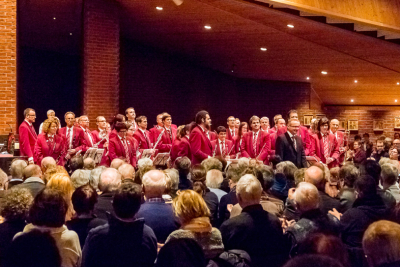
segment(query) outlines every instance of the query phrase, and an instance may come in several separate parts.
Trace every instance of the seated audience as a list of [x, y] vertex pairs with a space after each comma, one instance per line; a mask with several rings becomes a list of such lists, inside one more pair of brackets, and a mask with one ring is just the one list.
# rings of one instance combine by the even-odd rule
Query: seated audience
[[75, 211], [74, 211], [71, 199], [73, 193], [75, 189], [68, 174], [64, 174], [60, 173], [54, 175], [47, 184], [46, 187], [49, 188], [59, 190], [63, 195], [66, 202], [68, 206], [68, 209], [66, 217], [66, 221], [70, 221], [75, 214]]
[[27, 166], [24, 170], [23, 175], [24, 173], [24, 182], [18, 185], [16, 185], [16, 187], [21, 188], [25, 188], [29, 190], [33, 197], [35, 197], [38, 193], [40, 191], [45, 188], [45, 184], [42, 178], [43, 175], [41, 169], [38, 165], [32, 165], [34, 164]]
[[135, 174], [135, 170], [133, 166], [131, 164], [125, 163], [118, 168], [118, 172], [122, 175], [121, 176], [122, 183], [130, 182], [133, 183], [134, 181]]
[[393, 165], [389, 163], [381, 166], [381, 184], [383, 188], [384, 191], [388, 191], [392, 194], [396, 201], [396, 203], [399, 203], [400, 199], [400, 191], [399, 186], [397, 182], [399, 173], [398, 169]]
[[153, 267], [157, 254], [157, 240], [153, 231], [149, 226], [145, 225], [144, 219], [135, 219], [135, 215], [140, 208], [142, 189], [140, 185], [129, 183], [123, 183], [115, 192], [113, 198], [112, 205], [114, 212], [110, 218], [109, 223], [91, 230], [87, 236], [83, 251], [83, 258], [82, 267], [134, 266]]
[[239, 157], [238, 164], [238, 173], [242, 173], [244, 171], [249, 167], [250, 161], [248, 158], [242, 157], [240, 159]]
[[95, 167], [95, 163], [93, 159], [88, 157], [89, 158], [84, 159], [84, 164], [83, 169], [86, 170], [93, 170]]
[[364, 250], [365, 256], [368, 262], [371, 267], [391, 267], [400, 266], [400, 225], [389, 221], [382, 220], [373, 223], [368, 227], [363, 236], [362, 245]]
[[276, 165], [276, 172], [274, 173], [281, 173], [285, 176], [286, 180], [286, 185], [284, 190], [284, 194], [286, 198], [287, 197], [289, 189], [294, 187], [295, 183], [294, 178], [294, 174], [298, 169], [292, 162], [288, 161], [284, 161], [282, 162], [281, 162]]
[[213, 170], [208, 171], [206, 175], [206, 184], [209, 190], [217, 195], [218, 199], [219, 202], [221, 198], [221, 197], [227, 194], [226, 192], [220, 189], [220, 186], [223, 181], [223, 175], [221, 171], [213, 169]]
[[143, 189], [145, 197], [145, 203], [142, 204], [136, 215], [136, 218], [144, 218], [145, 223], [153, 230], [157, 238], [157, 243], [164, 243], [168, 236], [174, 231], [178, 229], [180, 225], [176, 217], [173, 212], [171, 205], [165, 203], [164, 199], [162, 197], [166, 187], [166, 181], [165, 174], [161, 171], [157, 170], [153, 170], [146, 173], [143, 177]]
[[76, 215], [72, 220], [66, 222], [68, 229], [75, 231], [78, 235], [81, 247], [82, 249], [89, 231], [94, 228], [98, 226], [103, 225], [107, 223], [107, 221], [102, 219], [97, 218], [94, 214], [94, 207], [97, 202], [98, 197], [96, 192], [92, 186], [88, 185], [84, 185], [77, 188], [72, 195], [72, 202]]
[[84, 170], [79, 169], [79, 170], [74, 171], [71, 176], [71, 181], [72, 183], [74, 188], [77, 188], [90, 183], [90, 177], [91, 171], [89, 170]]
[[187, 157], [180, 157], [182, 158], [178, 158], [175, 162], [175, 167], [178, 171], [179, 175], [179, 181], [178, 188], [179, 190], [192, 189], [192, 182], [189, 178], [191, 163], [190, 159]]
[[112, 201], [114, 193], [117, 190], [121, 183], [121, 175], [116, 169], [112, 168], [107, 168], [101, 173], [98, 187], [99, 187], [101, 193], [98, 198], [98, 202], [95, 204], [94, 213], [97, 217], [106, 220], [109, 218], [113, 210]]
[[82, 155], [75, 155], [70, 159], [69, 164], [69, 174], [72, 174], [75, 170], [79, 169], [83, 169], [84, 163]]
[[165, 192], [164, 193], [163, 198], [167, 198], [166, 194], [167, 195], [169, 196], [168, 199], [174, 199], [177, 195], [178, 188], [179, 184], [179, 172], [175, 169], [165, 169], [164, 172], [166, 176], [167, 182], [167, 188]]
[[224, 251], [224, 247], [220, 231], [212, 226], [210, 220], [210, 212], [203, 198], [197, 193], [192, 190], [183, 190], [173, 201], [173, 208], [176, 215], [180, 220], [182, 228], [171, 233], [166, 241], [166, 246], [169, 241], [185, 238], [189, 238], [194, 240], [201, 246], [207, 260], [208, 259], [212, 259]]
[[354, 185], [355, 180], [359, 177], [360, 173], [359, 171], [354, 165], [350, 164], [345, 164], [339, 171], [339, 177], [340, 183], [342, 188], [338, 196], [340, 200], [340, 205], [339, 210], [342, 214], [343, 213], [352, 207], [353, 204], [356, 198], [355, 194]]
[[30, 232], [31, 230], [38, 229], [42, 231], [48, 231], [55, 241], [61, 257], [61, 266], [70, 267], [76, 267], [81, 265], [82, 254], [78, 236], [74, 231], [69, 230], [64, 224], [68, 206], [62, 193], [57, 190], [46, 188], [38, 193], [34, 200], [33, 204], [29, 211], [29, 219], [30, 223], [24, 228], [23, 232], [18, 233], [15, 237], [16, 238], [24, 233]]
[[214, 169], [218, 170], [222, 172], [223, 170], [223, 165], [218, 159], [214, 157], [210, 157], [202, 161], [201, 164], [205, 169], [206, 171], [207, 172], [213, 169]]
[[238, 200], [236, 194], [236, 186], [240, 178], [239, 170], [238, 166], [236, 169], [232, 167], [228, 169], [227, 174], [227, 178], [229, 181], [230, 192], [222, 197], [221, 198], [219, 205], [219, 216], [218, 214], [219, 221], [219, 225], [221, 225], [225, 220], [229, 219], [230, 215], [230, 212], [228, 208], [229, 205], [233, 207], [234, 205], [238, 204]]
[[26, 224], [27, 215], [33, 201], [33, 198], [31, 194], [28, 189], [22, 188], [15, 188], [15, 187], [7, 191], [4, 199], [4, 203], [1, 208], [1, 215], [4, 219], [4, 222], [0, 224], [0, 266], [7, 253], [8, 248], [15, 234], [23, 230]]
[[8, 256], [2, 266], [7, 267], [55, 267], [68, 266], [66, 265], [61, 265], [62, 261], [57, 244], [51, 233], [37, 229], [34, 229], [30, 231], [22, 234], [13, 240], [8, 251]]
[[267, 262], [269, 266], [281, 266], [285, 261], [287, 257], [287, 251], [280, 221], [277, 217], [263, 210], [262, 206], [259, 204], [261, 199], [262, 189], [260, 182], [252, 175], [248, 174], [240, 178], [236, 188], [236, 192], [239, 203], [243, 209], [241, 214], [226, 221], [220, 227], [224, 245], [226, 250], [236, 249], [240, 249], [249, 253], [252, 262], [252, 266], [265, 266]]
[[354, 141], [353, 146], [353, 150], [349, 151], [349, 158], [346, 160], [351, 160], [355, 163], [353, 164], [358, 167], [364, 163], [367, 157], [366, 158], [366, 153], [362, 148], [361, 142], [359, 141]]
[[389, 154], [384, 150], [384, 141], [378, 139], [376, 142], [376, 149], [372, 152], [371, 157], [377, 162], [379, 162], [382, 157], [387, 158], [389, 158]]
[[90, 182], [89, 182], [92, 187], [97, 191], [99, 190], [98, 187], [99, 182], [102, 171], [106, 169], [106, 167], [104, 166], [99, 166], [97, 167], [91, 171], [90, 176]]
[[25, 167], [27, 167], [27, 163], [26, 161], [17, 159], [18, 160], [15, 160], [11, 163], [10, 170], [11, 177], [10, 177], [8, 185], [8, 189], [9, 189], [15, 185], [20, 184], [23, 182], [23, 172]]
[[338, 167], [331, 168], [330, 171], [325, 165], [327, 171], [330, 173], [328, 175], [327, 173], [324, 175], [329, 177], [326, 177], [325, 192], [331, 197], [336, 198], [338, 195], [340, 189], [339, 176], [339, 172], [340, 168]]
[[143, 159], [139, 159], [138, 162], [137, 167], [138, 165], [138, 170], [135, 174], [135, 183], [140, 184], [142, 184], [142, 178], [145, 173], [149, 171], [154, 169], [153, 162], [151, 159], [147, 158], [141, 158]]
[[193, 182], [193, 190], [202, 196], [210, 212], [210, 219], [213, 226], [217, 226], [218, 222], [218, 207], [219, 203], [217, 195], [209, 190], [206, 185], [206, 172], [205, 168], [201, 165], [196, 165], [192, 167], [191, 172], [191, 178]]
[[114, 168], [114, 169], [118, 170], [119, 167], [126, 163], [125, 161], [119, 158], [116, 158], [111, 161], [110, 168]]

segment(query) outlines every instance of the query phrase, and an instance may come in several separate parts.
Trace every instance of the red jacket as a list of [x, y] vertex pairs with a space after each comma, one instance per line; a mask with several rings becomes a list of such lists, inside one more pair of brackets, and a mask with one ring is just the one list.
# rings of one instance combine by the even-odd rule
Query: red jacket
[[199, 127], [201, 126], [197, 126], [191, 131], [189, 139], [192, 157], [192, 165], [199, 164], [205, 159], [209, 157], [207, 156], [212, 156], [212, 148], [210, 140], [207, 138], [206, 133]]
[[21, 124], [19, 128], [19, 133], [20, 151], [20, 155], [22, 156], [26, 156], [29, 158], [34, 156], [34, 152], [35, 144], [37, 139], [37, 135], [33, 126], [29, 126], [29, 124], [24, 120]]
[[172, 145], [172, 148], [170, 154], [170, 158], [172, 165], [176, 159], [179, 155], [180, 150], [179, 146], [181, 142], [179, 139], [175, 139]]
[[235, 144], [234, 151], [235, 149], [235, 154], [241, 153], [241, 145], [243, 138], [240, 138], [239, 140], [239, 136], [235, 136], [233, 140], [234, 146]]
[[161, 139], [157, 146], [157, 147], [161, 153], [170, 152], [172, 147], [173, 142], [176, 138], [176, 129], [171, 127], [171, 130], [172, 140], [171, 137], [167, 131], [166, 128], [162, 135]]
[[178, 156], [181, 157], [187, 157], [191, 160], [192, 158], [190, 144], [189, 139], [185, 136], [181, 138], [179, 145], [179, 151]]
[[212, 131], [209, 131], [210, 141], [213, 141], [218, 139], [218, 134], [217, 136], [216, 132]]
[[[109, 160], [111, 163], [113, 159], [117, 158], [126, 159], [126, 153], [125, 148], [120, 138], [118, 136], [111, 139], [110, 138], [108, 149], [108, 154]], [[129, 164], [134, 165], [132, 166], [136, 167], [136, 154], [137, 148], [136, 150], [135, 144], [131, 139], [127, 138], [125, 138], [128, 148], [128, 152]]]
[[149, 130], [149, 134], [150, 142], [154, 144], [157, 140], [157, 139], [163, 128], [164, 127], [161, 127], [157, 125], [155, 126]]
[[[334, 161], [327, 166], [330, 168], [338, 166], [339, 166], [339, 145], [334, 135], [330, 133], [328, 135], [328, 142], [329, 156], [335, 159], [334, 160]], [[310, 156], [314, 156], [324, 163], [326, 163], [326, 161], [324, 153], [324, 149], [323, 138], [320, 132], [319, 134], [314, 134], [313, 140], [314, 142]]]
[[[100, 132], [97, 128], [97, 130], [95, 130], [91, 132], [94, 139], [95, 144], [99, 143], [98, 144], [98, 148], [104, 148], [104, 145], [107, 141], [105, 137], [104, 139], [100, 136]], [[108, 134], [105, 129], [104, 131], [107, 136]]]
[[[233, 142], [229, 140], [225, 140], [225, 158], [228, 154], [230, 158], [235, 158], [235, 151], [234, 144]], [[220, 140], [218, 139], [216, 140], [211, 141], [211, 143], [213, 151], [213, 155], [218, 156], [222, 156], [221, 154], [220, 144], [219, 146]]]
[[[86, 152], [88, 148], [90, 148], [94, 146], [95, 143], [96, 145], [96, 140], [92, 133], [89, 129], [83, 129], [81, 126], [81, 128], [84, 133], [84, 137], [85, 143], [86, 145], [84, 150], [82, 151], [85, 152]], [[91, 140], [89, 137], [90, 134]]]
[[268, 154], [270, 153], [271, 147], [271, 142], [269, 134], [266, 133], [260, 130], [257, 137], [256, 154], [254, 153], [253, 146], [253, 131], [250, 131], [244, 134], [241, 146], [241, 156], [243, 157], [252, 158], [256, 158], [264, 162], [264, 164], [268, 164]]
[[[337, 131], [337, 136], [336, 138], [339, 146], [339, 150], [341, 148], [343, 148], [347, 145], [347, 141], [344, 140], [344, 133], [340, 131]], [[338, 161], [341, 166], [344, 161], [345, 155], [345, 153], [344, 148], [342, 153], [339, 151], [339, 161]]]
[[[74, 149], [78, 152], [79, 150], [84, 151], [86, 151], [86, 145], [84, 133], [80, 126], [73, 126], [72, 133], [72, 144], [69, 144], [69, 140], [66, 139], [66, 149]], [[62, 127], [58, 132], [58, 133], [66, 138], [67, 134], [67, 127]]]
[[145, 149], [150, 149], [152, 148], [152, 144], [149, 142], [151, 142], [149, 138], [149, 131], [146, 130], [145, 132], [147, 137], [148, 137], [148, 142], [143, 134], [143, 133], [139, 128], [134, 134], [133, 136], [136, 140], [138, 144], [140, 152], [141, 152]]
[[34, 154], [34, 163], [40, 166], [41, 162], [44, 157], [53, 157], [56, 161], [59, 166], [64, 166], [65, 162], [65, 158], [67, 150], [65, 137], [59, 134], [55, 134], [52, 143], [49, 142], [48, 134], [44, 133], [40, 133], [38, 137], [35, 145]]
[[[231, 135], [231, 131], [229, 127], [227, 128], [226, 129], [226, 139], [232, 141], [233, 141], [233, 136]], [[238, 134], [238, 129], [236, 128], [234, 128], [235, 136], [235, 138]]]

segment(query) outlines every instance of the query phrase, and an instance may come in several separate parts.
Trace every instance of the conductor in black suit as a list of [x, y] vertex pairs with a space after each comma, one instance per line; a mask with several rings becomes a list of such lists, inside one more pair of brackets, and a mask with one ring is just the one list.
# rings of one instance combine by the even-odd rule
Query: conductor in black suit
[[280, 156], [283, 161], [290, 161], [294, 163], [298, 168], [306, 168], [307, 166], [306, 158], [301, 138], [297, 135], [300, 127], [300, 121], [296, 119], [291, 119], [288, 123], [287, 128], [287, 132], [284, 134], [278, 136], [276, 141], [275, 150], [275, 154]]

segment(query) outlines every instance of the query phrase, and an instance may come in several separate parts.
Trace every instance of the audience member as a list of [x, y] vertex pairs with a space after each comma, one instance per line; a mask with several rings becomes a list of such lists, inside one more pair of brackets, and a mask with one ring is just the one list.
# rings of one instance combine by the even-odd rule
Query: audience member
[[263, 210], [260, 201], [262, 190], [260, 182], [252, 175], [246, 175], [240, 178], [236, 188], [236, 192], [239, 203], [243, 209], [241, 214], [226, 221], [220, 227], [224, 245], [226, 250], [235, 249], [242, 249], [249, 253], [253, 266], [265, 266], [266, 262], [270, 266], [281, 266], [287, 258], [287, 254], [284, 237], [279, 219], [275, 216]]
[[103, 225], [107, 223], [107, 221], [102, 219], [97, 218], [94, 214], [94, 207], [97, 202], [98, 195], [93, 187], [87, 184], [77, 188], [72, 195], [72, 202], [76, 215], [72, 220], [66, 222], [68, 229], [75, 231], [78, 235], [81, 247], [82, 249], [89, 231], [94, 228], [98, 226]]
[[119, 170], [117, 169], [125, 163], [125, 161], [119, 158], [114, 158], [116, 159], [113, 159], [110, 165], [110, 168], [115, 168], [113, 169]]
[[125, 163], [119, 167], [118, 170], [118, 171], [121, 175], [122, 183], [131, 182], [133, 183], [134, 181], [135, 174], [135, 170], [133, 166], [131, 164]]
[[388, 163], [381, 166], [381, 184], [383, 188], [384, 191], [387, 191], [391, 193], [395, 199], [397, 204], [400, 200], [400, 191], [399, 186], [397, 182], [399, 173], [398, 169], [393, 165], [389, 163]]
[[72, 184], [70, 177], [66, 174], [58, 173], [60, 174], [55, 174], [46, 185], [47, 188], [55, 189], [59, 191], [63, 194], [65, 200], [68, 206], [67, 214], [66, 217], [66, 221], [70, 221], [75, 214], [75, 211], [74, 211], [71, 199], [73, 193], [75, 189], [73, 185]]
[[93, 170], [95, 167], [95, 163], [93, 159], [88, 157], [89, 158], [84, 159], [84, 164], [83, 169], [86, 170]]
[[31, 164], [25, 168], [23, 173], [24, 175], [24, 181], [22, 184], [16, 185], [16, 187], [21, 188], [25, 188], [29, 190], [33, 197], [35, 197], [38, 193], [40, 191], [45, 188], [45, 184], [43, 180], [42, 179], [42, 173], [41, 168], [37, 165]]
[[220, 189], [220, 186], [223, 181], [223, 175], [221, 171], [214, 169], [209, 171], [208, 171], [206, 175], [206, 184], [209, 190], [217, 195], [218, 199], [219, 202], [223, 196], [227, 194], [226, 192]]
[[283, 267], [311, 267], [309, 266], [318, 267], [344, 267], [341, 263], [336, 260], [331, 258], [331, 257], [320, 255], [316, 255], [313, 254], [309, 255], [305, 255], [297, 257], [294, 258], [287, 262]]
[[249, 166], [249, 161], [251, 161], [247, 158], [244, 157], [240, 158], [239, 157], [238, 164], [238, 173], [241, 173], [246, 170]]
[[26, 161], [17, 159], [11, 163], [10, 170], [11, 178], [9, 179], [8, 188], [9, 189], [15, 185], [21, 184], [23, 181], [23, 172], [25, 167], [27, 167], [27, 165]]
[[162, 196], [166, 187], [166, 183], [165, 174], [161, 171], [157, 170], [153, 170], [146, 173], [143, 177], [143, 189], [146, 201], [141, 206], [135, 217], [138, 218], [144, 218], [146, 225], [152, 228], [157, 238], [158, 243], [164, 243], [168, 236], [174, 231], [178, 229], [180, 225], [173, 212], [171, 205], [166, 204]]
[[4, 204], [4, 199], [6, 192], [7, 188], [8, 178], [7, 174], [2, 170], [0, 168], [0, 209]]
[[214, 169], [222, 172], [223, 170], [223, 165], [219, 160], [214, 157], [210, 157], [202, 161], [201, 164], [207, 172]]
[[356, 199], [354, 187], [354, 183], [359, 176], [360, 174], [359, 170], [353, 165], [349, 164], [346, 164], [340, 169], [339, 174], [339, 178], [341, 185], [342, 183], [342, 188], [340, 192], [339, 193], [340, 205], [339, 210], [342, 214], [343, 213], [352, 207], [355, 200]]
[[54, 158], [52, 157], [44, 157], [41, 162], [41, 168], [43, 173], [45, 173], [48, 168], [54, 166], [58, 165], [57, 164]]
[[236, 194], [236, 186], [240, 178], [240, 176], [239, 172], [240, 168], [233, 168], [233, 167], [228, 169], [227, 174], [227, 178], [229, 181], [230, 192], [226, 195], [222, 196], [219, 204], [219, 225], [221, 224], [230, 217], [230, 212], [228, 208], [229, 205], [233, 206], [239, 203]]
[[178, 171], [179, 175], [179, 181], [178, 188], [179, 190], [192, 189], [192, 183], [189, 179], [189, 177], [188, 177], [190, 172], [191, 162], [189, 158], [185, 157], [180, 157], [182, 158], [178, 158], [175, 162], [175, 166]]
[[81, 265], [82, 255], [78, 235], [73, 231], [69, 230], [64, 224], [68, 206], [62, 193], [57, 190], [46, 188], [38, 193], [34, 200], [33, 204], [29, 211], [29, 220], [31, 223], [25, 226], [24, 230], [16, 235], [15, 238], [34, 229], [38, 229], [44, 231], [48, 231], [55, 241], [61, 257], [61, 266], [70, 267], [77, 267]]
[[339, 178], [339, 172], [340, 168], [338, 167], [331, 168], [330, 170], [325, 166], [327, 171], [329, 171], [329, 178], [325, 179], [327, 180], [325, 186], [325, 192], [331, 197], [335, 198], [338, 196], [340, 187]]
[[135, 183], [140, 184], [142, 184], [142, 178], [145, 173], [149, 171], [154, 169], [153, 162], [151, 159], [147, 158], [143, 158], [138, 160], [138, 170], [135, 174]]
[[371, 155], [372, 158], [377, 162], [379, 162], [382, 157], [389, 158], [389, 154], [385, 151], [384, 142], [384, 141], [378, 139], [376, 142], [376, 150], [373, 151]]
[[192, 190], [183, 190], [173, 201], [173, 208], [176, 215], [179, 218], [182, 225], [180, 229], [171, 233], [166, 241], [166, 246], [169, 241], [185, 238], [189, 238], [194, 240], [201, 246], [207, 260], [208, 259], [212, 259], [224, 251], [224, 247], [220, 231], [212, 226], [210, 220], [210, 212], [204, 200], [199, 194]]
[[109, 218], [113, 210], [112, 201], [114, 193], [117, 190], [121, 183], [121, 175], [116, 169], [112, 168], [106, 168], [101, 174], [98, 186], [101, 192], [98, 198], [98, 201], [95, 206], [94, 210], [94, 214], [99, 218], [106, 220]]
[[104, 166], [99, 166], [97, 167], [91, 171], [90, 176], [90, 182], [89, 182], [92, 187], [97, 191], [99, 190], [98, 186], [100, 178], [101, 173], [107, 168]]
[[[166, 176], [167, 181], [167, 190], [164, 192], [163, 199], [166, 194], [170, 196], [171, 200], [175, 198], [177, 195], [178, 188], [179, 184], [179, 174], [178, 170], [174, 169], [165, 169], [164, 172]], [[168, 183], [169, 184], [171, 185], [168, 186]]]
[[80, 155], [76, 154], [70, 159], [69, 164], [69, 174], [72, 174], [75, 170], [79, 169], [83, 169], [84, 165], [83, 157], [79, 154]]
[[91, 171], [86, 169], [84, 170], [79, 169], [79, 170], [74, 171], [71, 176], [71, 181], [73, 185], [74, 188], [77, 188], [90, 183], [90, 177]]
[[[144, 223], [144, 219], [135, 219], [135, 215], [140, 208], [142, 189], [140, 185], [129, 183], [123, 183], [115, 192], [113, 198], [112, 205], [114, 212], [110, 218], [109, 223], [91, 230], [87, 236], [83, 251], [83, 267], [135, 266], [152, 267], [157, 255], [157, 239], [152, 229]], [[108, 168], [105, 172], [109, 172]]]

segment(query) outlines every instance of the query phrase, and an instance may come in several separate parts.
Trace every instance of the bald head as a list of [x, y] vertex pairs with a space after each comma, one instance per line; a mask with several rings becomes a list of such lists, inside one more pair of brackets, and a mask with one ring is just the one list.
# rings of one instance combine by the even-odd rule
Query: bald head
[[317, 209], [319, 206], [319, 195], [318, 190], [314, 185], [307, 182], [301, 182], [296, 189], [295, 193], [294, 194], [294, 199], [298, 209], [302, 213], [310, 210]]
[[28, 167], [26, 161], [22, 160], [16, 160], [14, 161], [13, 161], [10, 167], [10, 171], [12, 178], [23, 178], [23, 174], [24, 168]]
[[122, 177], [122, 180], [127, 179], [134, 179], [135, 174], [135, 170], [133, 166], [130, 164], [125, 163], [119, 167], [118, 170], [120, 173]]
[[118, 188], [121, 183], [121, 175], [116, 169], [112, 168], [107, 168], [101, 173], [98, 187], [102, 192], [109, 191], [107, 192], [114, 191]]
[[144, 174], [144, 175], [142, 179], [143, 186], [144, 188], [144, 192], [147, 199], [156, 197], [161, 198], [166, 188], [166, 178], [164, 173], [158, 170], [152, 170]]
[[24, 180], [31, 177], [37, 177], [41, 178], [42, 177], [42, 173], [41, 169], [38, 165], [32, 164], [33, 165], [28, 165], [24, 170], [23, 174], [24, 176]]
[[118, 158], [115, 158], [111, 163], [110, 168], [114, 168], [114, 169], [118, 170], [119, 167], [122, 166], [125, 162], [122, 160]]
[[305, 173], [305, 182], [311, 183], [312, 184], [318, 188], [318, 190], [323, 190], [324, 186], [324, 175], [323, 171], [319, 168], [315, 166], [312, 166], [306, 170]]
[[44, 172], [51, 166], [56, 166], [56, 162], [54, 158], [52, 157], [46, 157], [42, 159], [41, 164], [42, 171]]
[[89, 158], [84, 159], [84, 169], [87, 170], [93, 170], [95, 167], [95, 163], [93, 159], [88, 157]]

